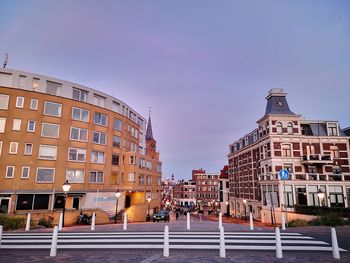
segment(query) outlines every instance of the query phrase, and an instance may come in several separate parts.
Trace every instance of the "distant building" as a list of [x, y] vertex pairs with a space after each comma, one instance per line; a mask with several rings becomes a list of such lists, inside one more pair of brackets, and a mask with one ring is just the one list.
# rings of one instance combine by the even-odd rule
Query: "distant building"
[[197, 175], [201, 174], [205, 174], [207, 172], [201, 168], [197, 170], [196, 169], [192, 170], [192, 181], [196, 181], [197, 177]]
[[[286, 206], [289, 212], [293, 212], [295, 205], [319, 206], [323, 204], [332, 207], [349, 207], [350, 203], [349, 137], [341, 130], [337, 121], [319, 121], [305, 120], [302, 116], [291, 111], [286, 98], [286, 93], [281, 89], [273, 89], [268, 92], [266, 110], [264, 116], [257, 121], [258, 127], [230, 145], [230, 152], [228, 156], [230, 191], [230, 208], [233, 215], [238, 217], [243, 216], [244, 211], [252, 211], [255, 219], [266, 221], [271, 221], [266, 193], [274, 192], [277, 196], [276, 219], [280, 222], [281, 208]], [[290, 178], [284, 182], [279, 176], [280, 169], [288, 169]], [[321, 191], [326, 194], [324, 200], [319, 200], [317, 192]]]
[[191, 180], [186, 181], [184, 180], [180, 180], [178, 181], [177, 181], [174, 187], [174, 199], [176, 207], [188, 208], [190, 209], [195, 207], [196, 205], [196, 182]]
[[204, 173], [201, 171], [198, 173], [194, 173], [194, 175], [196, 179], [196, 197], [200, 210], [214, 211], [215, 210], [220, 209], [219, 198], [219, 174], [214, 174]]
[[229, 182], [228, 165], [225, 165], [221, 171], [220, 169], [219, 182], [219, 197], [220, 207], [223, 215], [227, 213], [229, 213]]

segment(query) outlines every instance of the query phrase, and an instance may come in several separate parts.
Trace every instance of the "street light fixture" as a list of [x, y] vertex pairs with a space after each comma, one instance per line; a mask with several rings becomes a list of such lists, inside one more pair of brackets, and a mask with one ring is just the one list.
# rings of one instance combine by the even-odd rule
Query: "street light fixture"
[[322, 206], [324, 206], [324, 200], [325, 194], [320, 188], [317, 193], [317, 195], [321, 202]]
[[243, 199], [244, 207], [244, 215], [245, 221], [247, 221], [246, 210], [246, 206], [247, 200], [245, 199]]
[[65, 219], [64, 221], [65, 214], [65, 210], [67, 195], [67, 191], [68, 193], [71, 187], [70, 183], [69, 183], [67, 179], [64, 184], [62, 186], [64, 193], [64, 201], [63, 208], [62, 223], [62, 227], [64, 227], [64, 225]]
[[115, 221], [115, 225], [117, 223], [117, 219], [118, 205], [118, 198], [121, 196], [121, 192], [120, 194], [119, 190], [115, 193], [116, 199], [116, 208]]
[[226, 214], [227, 220], [229, 217], [229, 203], [230, 202], [226, 201]]
[[148, 197], [147, 200], [147, 218], [150, 218], [149, 212], [150, 206], [151, 197]]

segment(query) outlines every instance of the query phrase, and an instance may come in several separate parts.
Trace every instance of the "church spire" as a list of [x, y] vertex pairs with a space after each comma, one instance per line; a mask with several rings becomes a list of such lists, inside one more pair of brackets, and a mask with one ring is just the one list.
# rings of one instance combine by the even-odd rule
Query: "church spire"
[[147, 126], [146, 135], [146, 140], [154, 140], [153, 135], [152, 129], [151, 118], [151, 106], [149, 109], [149, 117]]

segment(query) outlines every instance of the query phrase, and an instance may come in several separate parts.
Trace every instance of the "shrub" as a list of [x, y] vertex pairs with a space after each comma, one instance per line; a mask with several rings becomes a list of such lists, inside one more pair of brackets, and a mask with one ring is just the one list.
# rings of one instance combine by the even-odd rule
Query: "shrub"
[[341, 215], [335, 213], [331, 213], [329, 214], [323, 215], [319, 218], [310, 221], [310, 225], [317, 226], [322, 226], [320, 225], [327, 226], [341, 226], [345, 224], [344, 220], [341, 217]]
[[47, 220], [45, 217], [41, 218], [38, 222], [38, 225], [41, 225], [48, 228], [52, 228], [53, 226], [53, 217], [49, 216]]
[[0, 215], [0, 225], [2, 225], [5, 231], [6, 230], [14, 230], [22, 228], [24, 228], [26, 223], [26, 219], [25, 218], [9, 217], [4, 215]]
[[311, 206], [299, 205], [295, 205], [294, 208], [296, 213], [302, 214], [313, 215], [326, 215], [331, 213], [333, 214], [337, 214], [342, 217], [350, 217], [350, 208], [334, 207], [329, 207]]
[[294, 220], [288, 223], [288, 227], [304, 227], [309, 225], [309, 222], [305, 220], [301, 219], [297, 219], [295, 220]]

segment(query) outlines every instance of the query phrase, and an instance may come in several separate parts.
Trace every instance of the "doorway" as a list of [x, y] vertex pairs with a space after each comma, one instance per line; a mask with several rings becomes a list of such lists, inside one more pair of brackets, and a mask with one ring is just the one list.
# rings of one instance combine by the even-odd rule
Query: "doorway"
[[79, 208], [79, 197], [74, 197], [73, 200], [73, 208], [78, 210]]
[[0, 202], [0, 213], [7, 213], [8, 211], [9, 203], [9, 199], [1, 199]]
[[130, 195], [126, 195], [125, 198], [125, 208], [129, 208], [131, 205], [131, 199]]

